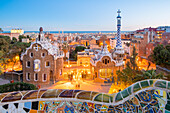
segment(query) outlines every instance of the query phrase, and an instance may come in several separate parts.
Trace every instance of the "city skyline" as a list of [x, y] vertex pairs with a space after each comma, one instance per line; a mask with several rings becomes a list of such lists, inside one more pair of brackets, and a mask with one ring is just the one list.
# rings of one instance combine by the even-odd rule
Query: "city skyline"
[[0, 8], [0, 13], [2, 18], [0, 19], [1, 23], [1, 27], [4, 31], [8, 31], [14, 28], [21, 28], [27, 31], [37, 31], [40, 26], [44, 27], [48, 31], [106, 31], [116, 31], [116, 13], [119, 8], [123, 12], [121, 13], [122, 19], [122, 31], [130, 31], [147, 27], [151, 27], [166, 26], [170, 25], [170, 21], [168, 20], [170, 17], [169, 13], [170, 9], [167, 4], [170, 4], [170, 1], [166, 0], [154, 0], [146, 1], [148, 0], [138, 1], [132, 0], [128, 1], [124, 0], [119, 1], [109, 0], [92, 0], [94, 1], [86, 0], [81, 1], [75, 0], [70, 0], [72, 1], [67, 0], [57, 1], [51, 0], [50, 2], [46, 0], [38, 0], [34, 1], [30, 0], [29, 1], [15, 0], [0, 0], [1, 7]]

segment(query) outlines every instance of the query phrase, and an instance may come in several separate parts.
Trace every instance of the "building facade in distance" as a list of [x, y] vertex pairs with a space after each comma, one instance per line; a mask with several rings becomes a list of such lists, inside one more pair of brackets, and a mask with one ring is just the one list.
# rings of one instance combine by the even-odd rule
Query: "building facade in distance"
[[24, 30], [22, 29], [13, 29], [12, 28], [11, 33], [20, 33], [18, 34], [22, 35], [24, 34]]

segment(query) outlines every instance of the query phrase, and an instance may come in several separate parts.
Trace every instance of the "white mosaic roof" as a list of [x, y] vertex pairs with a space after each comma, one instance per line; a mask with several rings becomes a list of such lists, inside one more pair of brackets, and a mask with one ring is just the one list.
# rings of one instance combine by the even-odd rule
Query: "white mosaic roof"
[[41, 33], [40, 36], [40, 40], [41, 41], [37, 40], [33, 42], [32, 42], [30, 47], [26, 49], [25, 53], [21, 54], [21, 60], [22, 60], [24, 55], [26, 55], [28, 50], [33, 48], [32, 47], [32, 46], [37, 43], [38, 44], [39, 44], [43, 47], [41, 48], [47, 50], [50, 55], [54, 56], [55, 60], [56, 59], [60, 57], [64, 57], [63, 51], [59, 50], [60, 49], [56, 46], [52, 45], [51, 40], [46, 38], [45, 38], [43, 33]]

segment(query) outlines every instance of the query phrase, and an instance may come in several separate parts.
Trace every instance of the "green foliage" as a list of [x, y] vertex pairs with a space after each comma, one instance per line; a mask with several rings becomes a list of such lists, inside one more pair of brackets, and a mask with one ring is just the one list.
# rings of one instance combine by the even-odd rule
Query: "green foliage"
[[[17, 55], [20, 55], [21, 53], [21, 52], [25, 51], [26, 48], [30, 46], [31, 43], [29, 43], [17, 42], [17, 39], [13, 37], [11, 42], [10, 37], [6, 36], [1, 36], [0, 34], [0, 64], [1, 62], [0, 74], [2, 74], [2, 69], [5, 70], [6, 70], [8, 62], [9, 62], [9, 58], [12, 62], [13, 58]], [[19, 36], [22, 37], [24, 36]]]
[[7, 52], [8, 52], [9, 48], [9, 44], [5, 39], [1, 38], [0, 39], [0, 51]]
[[83, 50], [87, 48], [83, 46], [76, 46], [75, 50], [70, 53], [70, 58], [74, 58], [72, 59], [77, 60], [77, 52], [85, 51]]
[[15, 42], [17, 43], [13, 44], [13, 48], [14, 46], [15, 48], [20, 50], [20, 53], [26, 50], [26, 48], [27, 48], [31, 45], [31, 41], [30, 43], [19, 42]]
[[11, 44], [12, 43], [16, 43], [17, 41], [18, 40], [14, 37], [13, 36]]
[[84, 51], [85, 48], [86, 50], [86, 47], [82, 46], [76, 46], [75, 51], [75, 53], [79, 52]]
[[16, 83], [12, 83], [1, 85], [0, 86], [0, 93], [10, 92], [15, 91], [31, 90], [36, 90], [37, 89], [35, 85], [27, 83], [21, 82], [14, 82]]
[[152, 69], [153, 70], [142, 71], [142, 74], [139, 74], [135, 77], [134, 82], [135, 82], [147, 79], [166, 79], [166, 78], [163, 73], [156, 74], [156, 71]]
[[22, 42], [22, 39], [27, 38], [26, 36], [22, 35], [20, 35], [19, 38], [19, 42]]
[[0, 32], [3, 32], [2, 28], [0, 28]]
[[136, 49], [137, 48], [133, 47], [133, 52], [131, 57], [130, 58], [130, 63], [129, 60], [126, 64], [126, 68], [121, 71], [119, 69], [116, 73], [118, 78], [118, 81], [123, 82], [124, 82], [125, 85], [129, 85], [132, 84], [134, 79], [136, 75], [141, 73], [141, 72], [138, 67], [136, 62], [137, 54], [139, 53], [136, 53]]
[[136, 49], [137, 48], [133, 47], [133, 52], [131, 57], [130, 58], [130, 65], [131, 63], [130, 68], [131, 66], [133, 70], [138, 70], [138, 67], [136, 61], [138, 53], [137, 54]]
[[8, 36], [4, 36], [0, 35], [0, 39], [4, 39], [6, 42], [10, 44], [11, 42], [11, 38]]
[[158, 45], [158, 46], [154, 48], [152, 56], [154, 63], [156, 63], [156, 64], [164, 67], [168, 67], [170, 64], [170, 45], [165, 46], [165, 47], [162, 45]]

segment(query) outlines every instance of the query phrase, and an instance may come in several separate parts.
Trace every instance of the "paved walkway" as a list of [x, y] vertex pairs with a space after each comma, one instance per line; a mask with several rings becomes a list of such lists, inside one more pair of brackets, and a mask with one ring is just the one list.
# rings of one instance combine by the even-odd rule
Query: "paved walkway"
[[79, 84], [75, 82], [67, 82], [61, 81], [60, 80], [61, 84], [60, 83], [56, 83], [47, 89], [76, 89], [80, 90], [93, 91], [107, 93], [109, 92], [111, 85], [103, 85], [98, 83], [96, 84], [94, 83], [92, 84], [88, 82], [84, 82], [81, 80], [78, 82], [80, 83], [80, 87], [76, 87], [76, 84]]
[[6, 84], [11, 83], [9, 82], [11, 81], [7, 80], [0, 78], [0, 85]]

